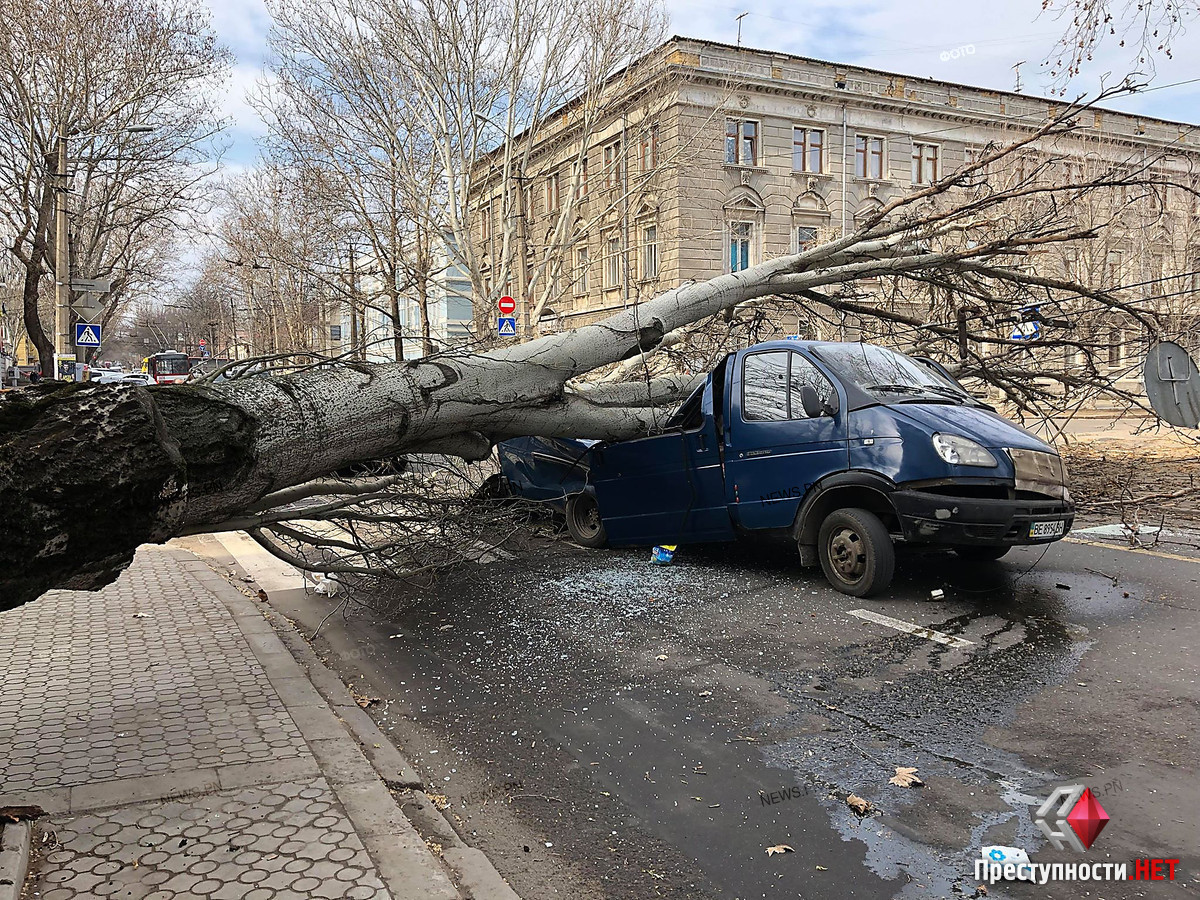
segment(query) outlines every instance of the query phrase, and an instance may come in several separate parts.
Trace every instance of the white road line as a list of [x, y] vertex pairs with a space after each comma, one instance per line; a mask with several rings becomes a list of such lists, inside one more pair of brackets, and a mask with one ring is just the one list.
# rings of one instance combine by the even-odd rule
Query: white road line
[[856, 609], [848, 612], [848, 614], [881, 625], [931, 640], [952, 647], [962, 647], [973, 646], [974, 642], [947, 634], [922, 626], [907, 622], [883, 615], [864, 609]]

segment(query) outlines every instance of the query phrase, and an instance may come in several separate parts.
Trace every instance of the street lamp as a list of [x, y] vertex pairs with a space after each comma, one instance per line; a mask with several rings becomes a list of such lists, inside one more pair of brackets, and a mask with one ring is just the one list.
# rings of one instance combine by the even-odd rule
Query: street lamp
[[[58, 376], [63, 358], [74, 356], [70, 331], [70, 302], [71, 280], [69, 257], [67, 194], [69, 190], [68, 171], [68, 141], [70, 137], [98, 137], [101, 133], [70, 132], [61, 126], [57, 135], [58, 176], [59, 184], [56, 192], [55, 331], [54, 377]], [[148, 124], [135, 124], [126, 127], [119, 132], [135, 134], [154, 131], [156, 126]]]

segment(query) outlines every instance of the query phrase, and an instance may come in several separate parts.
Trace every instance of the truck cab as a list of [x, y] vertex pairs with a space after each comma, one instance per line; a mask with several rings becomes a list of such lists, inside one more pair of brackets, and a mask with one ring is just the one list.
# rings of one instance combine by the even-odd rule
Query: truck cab
[[620, 546], [728, 541], [752, 532], [773, 532], [794, 541], [805, 564], [820, 565], [834, 588], [857, 597], [884, 591], [893, 576], [896, 544], [944, 547], [972, 560], [996, 560], [1014, 545], [1057, 541], [1070, 530], [1074, 513], [1061, 460], [1053, 448], [971, 396], [942, 366], [871, 344], [785, 340], [759, 344], [728, 355], [672, 418], [662, 434], [583, 448], [586, 482], [566, 498], [568, 528], [584, 544]]

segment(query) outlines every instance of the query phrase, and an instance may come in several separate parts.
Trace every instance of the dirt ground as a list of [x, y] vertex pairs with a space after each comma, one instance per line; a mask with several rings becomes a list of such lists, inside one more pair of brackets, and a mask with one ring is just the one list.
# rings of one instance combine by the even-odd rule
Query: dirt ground
[[1068, 470], [1071, 492], [1079, 508], [1081, 520], [1091, 523], [1122, 521], [1129, 525], [1195, 527], [1200, 524], [1200, 436], [1175, 429], [1152, 429], [1136, 424], [1114, 425], [1097, 423], [1092, 429], [1071, 435], [1065, 446], [1060, 445]]

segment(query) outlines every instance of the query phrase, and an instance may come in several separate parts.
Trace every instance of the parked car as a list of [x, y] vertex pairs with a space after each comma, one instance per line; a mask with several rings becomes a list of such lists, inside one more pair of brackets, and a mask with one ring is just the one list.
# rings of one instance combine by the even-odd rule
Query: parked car
[[576, 542], [593, 547], [730, 541], [743, 534], [773, 532], [795, 541], [804, 565], [819, 564], [836, 590], [862, 598], [885, 590], [893, 576], [896, 544], [949, 548], [970, 560], [997, 560], [1013, 546], [1061, 540], [1070, 530], [1075, 513], [1061, 459], [1052, 447], [973, 397], [940, 365], [873, 344], [788, 341], [763, 343], [728, 355], [668, 422], [664, 433], [627, 441], [601, 443], [525, 437], [500, 444], [502, 475], [513, 494], [558, 505]]
[[111, 368], [111, 369], [91, 367], [89, 371], [88, 380], [91, 383], [115, 383], [123, 381], [129, 374], [119, 369]]
[[156, 384], [154, 377], [147, 373], [128, 373], [116, 380], [117, 383], [138, 385], [152, 385]]

